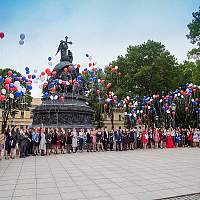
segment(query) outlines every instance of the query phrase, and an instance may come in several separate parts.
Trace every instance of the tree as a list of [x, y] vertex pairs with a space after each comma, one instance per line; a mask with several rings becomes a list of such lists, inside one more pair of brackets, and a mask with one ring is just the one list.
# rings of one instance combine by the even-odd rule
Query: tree
[[[2, 132], [4, 133], [7, 127], [8, 119], [11, 118], [15, 118], [15, 116], [18, 112], [20, 110], [26, 110], [31, 106], [32, 98], [30, 94], [31, 84], [29, 81], [18, 72], [14, 70], [8, 68], [6, 69], [1, 69], [0, 72], [0, 109], [2, 109]], [[12, 82], [8, 83], [6, 82], [8, 78]]]
[[112, 73], [109, 67], [105, 70], [106, 75], [106, 79], [110, 81], [114, 85], [112, 88], [115, 93], [121, 98], [124, 96], [136, 94], [141, 96], [145, 95], [150, 96], [150, 95], [162, 92], [166, 93], [177, 86], [178, 82], [177, 78], [180, 72], [178, 64], [174, 56], [170, 54], [170, 52], [166, 50], [164, 45], [159, 42], [148, 40], [147, 42], [140, 45], [132, 46], [127, 47], [127, 54], [124, 56], [119, 56], [116, 60], [112, 62], [112, 66], [118, 66], [118, 70], [121, 74], [120, 79], [118, 73]]
[[193, 12], [192, 15], [193, 17], [192, 22], [190, 22], [187, 26], [189, 30], [189, 35], [188, 33], [187, 37], [190, 41], [192, 44], [196, 44], [196, 48], [194, 48], [190, 51], [188, 52], [188, 56], [189, 58], [193, 58], [197, 60], [200, 58], [200, 6], [199, 9], [197, 12]]

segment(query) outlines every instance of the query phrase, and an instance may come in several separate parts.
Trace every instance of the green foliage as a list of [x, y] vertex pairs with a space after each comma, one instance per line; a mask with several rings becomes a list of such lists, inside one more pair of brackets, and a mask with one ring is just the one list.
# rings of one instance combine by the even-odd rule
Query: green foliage
[[199, 59], [200, 57], [200, 6], [199, 9], [197, 12], [193, 12], [192, 15], [193, 17], [192, 22], [189, 23], [187, 27], [188, 27], [189, 31], [189, 35], [188, 33], [187, 37], [190, 41], [192, 44], [196, 44], [197, 46], [197, 48], [194, 48], [190, 51], [188, 53], [189, 58]]
[[180, 71], [176, 60], [174, 56], [170, 54], [170, 52], [165, 49], [165, 46], [158, 42], [148, 40], [147, 42], [140, 45], [132, 46], [127, 47], [127, 54], [124, 56], [119, 56], [116, 61], [111, 62], [113, 66], [118, 66], [118, 71], [122, 73], [122, 78], [116, 73], [111, 72], [108, 67], [105, 71], [106, 75], [106, 79], [112, 83], [112, 90], [121, 98], [124, 96], [131, 94], [146, 95], [151, 95], [162, 91], [167, 92], [176, 87], [178, 83], [177, 79], [180, 75]]

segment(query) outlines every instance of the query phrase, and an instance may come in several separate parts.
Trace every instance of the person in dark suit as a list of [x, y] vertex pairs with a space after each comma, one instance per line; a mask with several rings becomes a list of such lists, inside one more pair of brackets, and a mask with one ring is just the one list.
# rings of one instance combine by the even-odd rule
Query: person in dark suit
[[109, 141], [108, 142], [109, 137], [109, 133], [106, 126], [105, 128], [104, 126], [103, 137], [103, 142], [102, 140], [104, 149], [106, 152], [108, 147]]
[[9, 157], [11, 150], [11, 134], [10, 129], [7, 129], [5, 133], [5, 159], [9, 159]]

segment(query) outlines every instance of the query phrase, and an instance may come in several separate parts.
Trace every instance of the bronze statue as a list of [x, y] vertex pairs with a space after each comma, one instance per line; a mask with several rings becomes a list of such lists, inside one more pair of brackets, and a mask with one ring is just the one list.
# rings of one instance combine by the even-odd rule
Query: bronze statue
[[72, 45], [72, 42], [69, 42], [67, 41], [68, 39], [67, 35], [65, 38], [65, 41], [61, 40], [57, 51], [55, 55], [57, 55], [60, 51], [61, 53], [61, 57], [60, 61], [67, 61], [72, 63], [73, 59], [73, 58], [72, 54], [70, 50], [68, 50], [68, 44]]

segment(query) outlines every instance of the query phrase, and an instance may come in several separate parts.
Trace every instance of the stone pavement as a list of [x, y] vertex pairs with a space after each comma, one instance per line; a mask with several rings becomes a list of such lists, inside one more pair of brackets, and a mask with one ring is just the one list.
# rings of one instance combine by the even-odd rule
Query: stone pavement
[[0, 161], [0, 200], [125, 200], [147, 200], [156, 199], [200, 192], [200, 148], [181, 148], [177, 149], [138, 150], [123, 152], [109, 152], [83, 153], [59, 155], [54, 155], [47, 157], [30, 157], [23, 159], [5, 160]]

